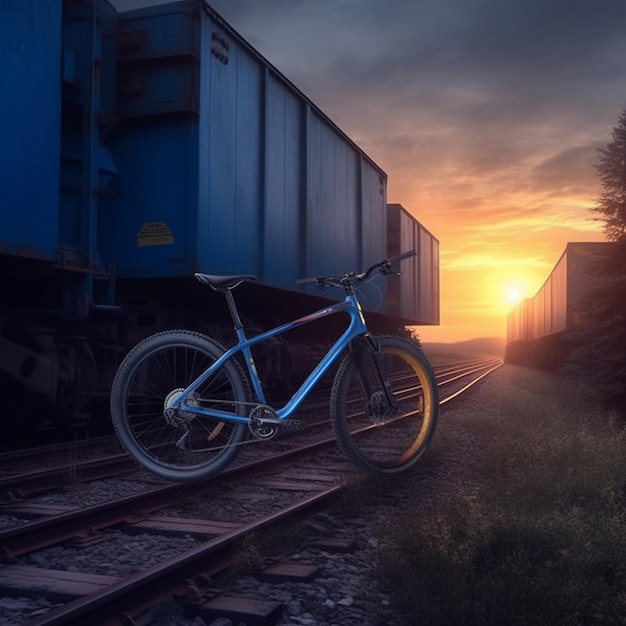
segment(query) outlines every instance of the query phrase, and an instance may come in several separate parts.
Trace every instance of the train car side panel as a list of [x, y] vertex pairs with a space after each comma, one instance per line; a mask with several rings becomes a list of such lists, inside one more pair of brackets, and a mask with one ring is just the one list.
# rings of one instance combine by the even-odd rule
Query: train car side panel
[[147, 278], [191, 273], [195, 265], [196, 242], [194, 238], [198, 225], [189, 205], [189, 197], [197, 197], [198, 164], [194, 157], [194, 146], [197, 141], [197, 126], [192, 119], [176, 119], [172, 118], [156, 124], [150, 120], [140, 124], [129, 124], [124, 120], [111, 142], [120, 171], [116, 184], [119, 197], [106, 198], [103, 202], [105, 208], [101, 217], [100, 246], [107, 261], [115, 262], [119, 279], [139, 276]]
[[507, 316], [507, 342], [527, 341], [533, 338], [533, 299], [526, 298], [521, 301], [511, 310]]
[[[419, 244], [418, 251], [420, 262], [420, 286], [418, 307], [420, 319], [429, 324], [440, 324], [439, 293], [439, 241], [428, 231], [420, 225], [419, 234]], [[411, 285], [405, 285], [405, 289], [410, 289]]]
[[62, 0], [8, 0], [2, 4], [0, 22], [0, 73], [3, 86], [0, 102], [0, 166], [2, 173], [0, 180], [0, 253], [55, 261], [57, 257], [59, 206], [59, 172], [61, 97], [61, 40]]
[[522, 301], [507, 314], [507, 341], [512, 342], [521, 340], [521, 307]]
[[551, 276], [551, 304], [549, 312], [549, 326], [546, 334], [552, 334], [561, 332], [567, 329], [567, 304], [569, 295], [567, 288], [567, 282], [569, 254], [567, 250], [553, 270]]
[[267, 90], [265, 157], [265, 168], [267, 180], [264, 191], [265, 199], [263, 242], [264, 277], [271, 284], [295, 285], [304, 264], [304, 251], [301, 245], [303, 229], [306, 217], [304, 213], [304, 180], [306, 175], [301, 155], [305, 152], [304, 127], [305, 105], [291, 91], [287, 90], [281, 82], [271, 71], [266, 74]]
[[387, 208], [388, 224], [388, 249], [387, 256], [391, 257], [413, 249], [417, 251], [417, 256], [403, 261], [400, 267], [401, 277], [389, 277], [387, 313], [408, 321], [411, 324], [439, 324], [439, 241], [399, 204], [389, 204]]
[[[200, 235], [198, 242], [198, 268], [212, 268], [213, 273], [241, 273], [262, 274], [261, 253], [263, 180], [265, 176], [262, 142], [264, 134], [263, 104], [265, 99], [262, 66], [240, 46], [228, 45], [228, 64], [213, 54], [202, 59], [201, 74], [203, 83], [210, 81], [210, 89], [202, 92], [200, 123], [209, 140], [207, 155], [202, 144], [198, 145], [198, 157], [201, 161], [200, 180], [207, 176], [209, 185], [207, 202], [200, 200], [197, 209], [199, 216], [208, 216], [208, 230]], [[205, 42], [214, 31], [211, 23], [205, 16], [202, 21], [202, 37]]]
[[[361, 219], [362, 223], [361, 230], [361, 246], [363, 251], [362, 268], [385, 257], [387, 253], [387, 182], [386, 175], [366, 158], [361, 155], [360, 162], [361, 196]], [[380, 233], [385, 233], [384, 237]]]
[[341, 273], [346, 268], [361, 267], [360, 217], [360, 182], [359, 177], [360, 161], [359, 156], [343, 138], [335, 133], [315, 111], [309, 109], [307, 120], [306, 262], [305, 275]]

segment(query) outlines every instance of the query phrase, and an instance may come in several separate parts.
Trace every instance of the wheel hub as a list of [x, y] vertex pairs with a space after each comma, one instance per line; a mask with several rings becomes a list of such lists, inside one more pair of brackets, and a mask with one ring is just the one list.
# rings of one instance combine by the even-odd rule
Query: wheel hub
[[[184, 388], [177, 388], [168, 393], [164, 401], [164, 417], [170, 425], [178, 427], [184, 427], [194, 419], [195, 415], [190, 412], [181, 410], [180, 407], [173, 407], [176, 400], [182, 395]], [[199, 398], [197, 394], [193, 393], [188, 395], [185, 401], [189, 406], [199, 406]]]

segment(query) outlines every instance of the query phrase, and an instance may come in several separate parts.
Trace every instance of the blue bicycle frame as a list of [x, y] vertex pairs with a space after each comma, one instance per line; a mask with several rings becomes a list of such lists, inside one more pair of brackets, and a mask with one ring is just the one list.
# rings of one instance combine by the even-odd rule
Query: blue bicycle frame
[[184, 391], [173, 404], [173, 408], [179, 406], [185, 412], [231, 422], [248, 423], [249, 417], [228, 412], [213, 410], [188, 404], [186, 398], [218, 371], [236, 354], [240, 352], [244, 357], [252, 386], [258, 404], [266, 404], [265, 395], [255, 365], [251, 350], [252, 346], [288, 331], [322, 318], [341, 312], [347, 312], [350, 317], [349, 325], [285, 405], [276, 411], [277, 417], [281, 420], [287, 419], [293, 415], [314, 387], [329, 370], [341, 354], [356, 337], [367, 332], [367, 328], [360, 304], [356, 294], [346, 295], [343, 301], [297, 319], [248, 339], [243, 328], [236, 328], [238, 343], [229, 349], [195, 380]]

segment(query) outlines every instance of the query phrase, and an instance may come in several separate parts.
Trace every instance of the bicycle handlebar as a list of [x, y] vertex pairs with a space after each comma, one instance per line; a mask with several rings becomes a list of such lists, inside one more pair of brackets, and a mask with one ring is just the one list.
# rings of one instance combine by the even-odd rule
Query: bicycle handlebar
[[374, 271], [379, 270], [381, 274], [386, 275], [393, 273], [392, 266], [393, 264], [417, 255], [416, 250], [411, 250], [373, 264], [368, 269], [361, 273], [350, 272], [340, 276], [318, 276], [309, 278], [297, 279], [297, 285], [314, 284], [321, 289], [327, 286], [340, 287], [347, 291], [351, 291], [355, 286], [368, 279]]

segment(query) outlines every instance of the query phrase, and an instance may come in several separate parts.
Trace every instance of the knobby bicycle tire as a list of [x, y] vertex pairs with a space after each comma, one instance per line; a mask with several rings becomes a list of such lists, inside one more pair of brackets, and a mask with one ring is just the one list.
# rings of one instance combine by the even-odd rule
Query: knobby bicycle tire
[[[379, 349], [378, 353], [365, 342], [344, 358], [336, 374], [331, 395], [331, 414], [334, 431], [340, 447], [348, 458], [359, 467], [373, 473], [389, 474], [405, 470], [425, 452], [435, 433], [439, 410], [438, 391], [434, 374], [426, 358], [416, 344], [404, 338], [392, 336], [376, 337]], [[393, 398], [392, 402], [381, 380], [381, 373]]]
[[[248, 431], [247, 426], [199, 416], [179, 410], [167, 410], [184, 389], [223, 354], [225, 350], [217, 341], [198, 333], [184, 330], [174, 330], [155, 334], [136, 345], [127, 355], [118, 369], [111, 390], [111, 414], [114, 427], [120, 441], [132, 458], [153, 474], [170, 481], [187, 483], [203, 480], [225, 469], [235, 458]], [[208, 381], [202, 384], [187, 400], [188, 404], [246, 415], [250, 396], [248, 381], [235, 361], [229, 361]]]

